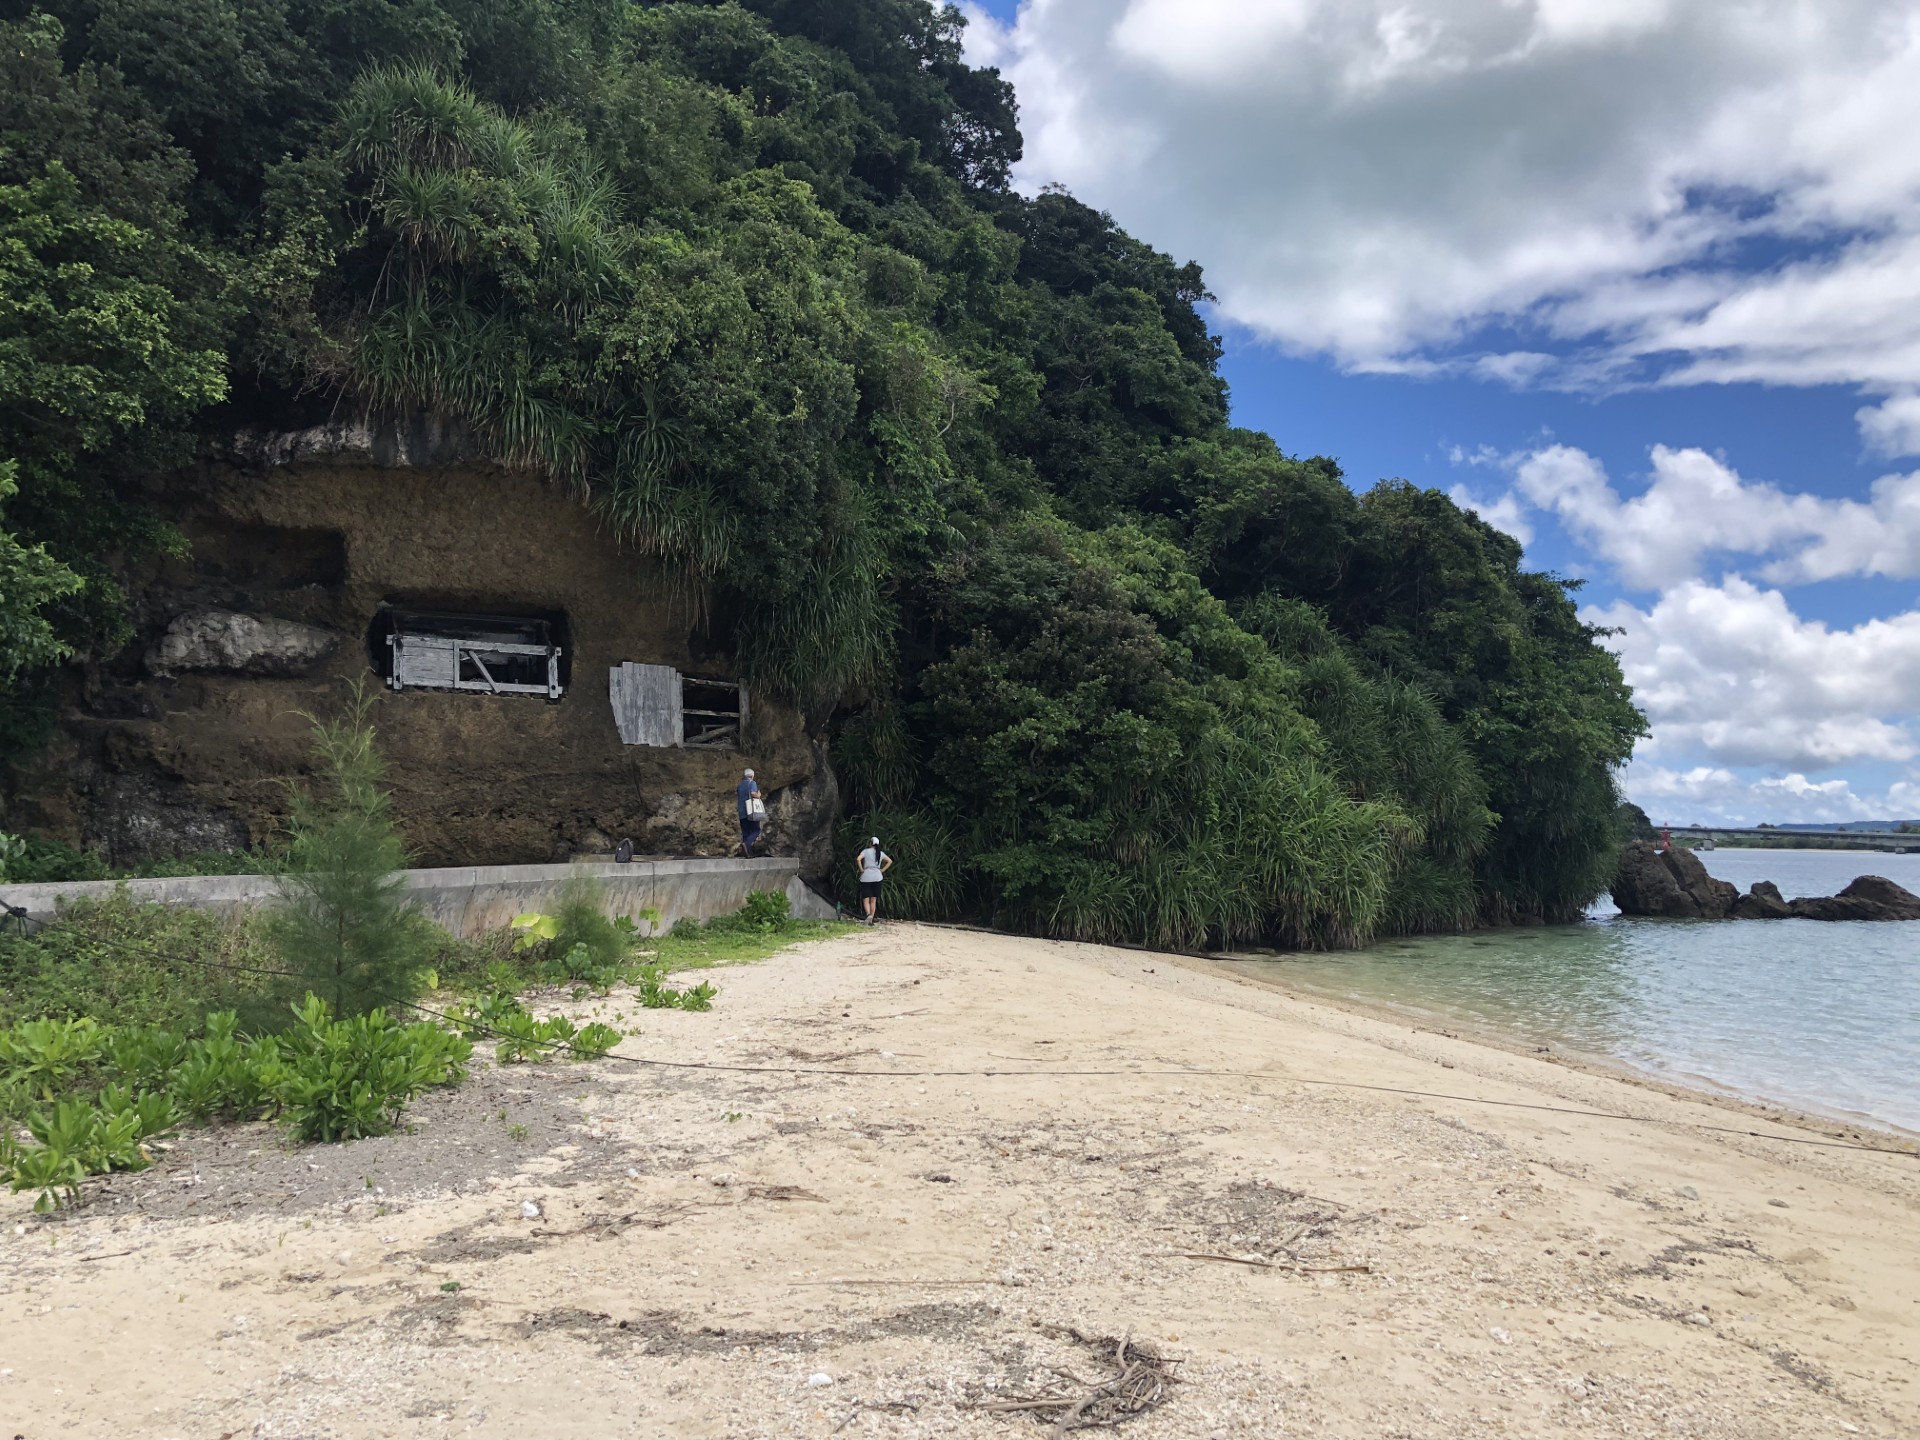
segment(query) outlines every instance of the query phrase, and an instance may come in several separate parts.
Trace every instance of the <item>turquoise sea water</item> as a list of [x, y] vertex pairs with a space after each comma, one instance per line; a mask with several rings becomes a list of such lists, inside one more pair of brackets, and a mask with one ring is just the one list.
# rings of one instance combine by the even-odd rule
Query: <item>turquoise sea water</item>
[[[1286, 956], [1250, 962], [1290, 987], [1388, 1004], [1615, 1058], [1683, 1083], [1706, 1082], [1748, 1097], [1920, 1131], [1920, 924], [1647, 920], [1621, 917], [1605, 899], [1583, 925], [1390, 941], [1360, 953]], [[1880, 874], [1920, 894], [1920, 856], [1845, 852], [1726, 850], [1700, 854], [1710, 872], [1745, 889], [1756, 879], [1773, 879], [1788, 897], [1836, 892], [1858, 874]]]

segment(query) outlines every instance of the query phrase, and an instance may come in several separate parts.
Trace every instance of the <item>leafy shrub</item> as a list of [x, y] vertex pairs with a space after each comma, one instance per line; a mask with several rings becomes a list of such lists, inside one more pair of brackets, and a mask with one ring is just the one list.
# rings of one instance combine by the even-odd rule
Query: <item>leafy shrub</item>
[[577, 1059], [599, 1058], [624, 1038], [619, 1031], [598, 1023], [579, 1029], [564, 1015], [537, 1021], [514, 995], [502, 991], [453, 1012], [461, 1033], [469, 1040], [497, 1039], [495, 1061], [501, 1065], [549, 1060], [564, 1052]]
[[0, 1066], [9, 1082], [38, 1099], [49, 1100], [68, 1089], [77, 1077], [101, 1057], [110, 1036], [92, 1019], [62, 1020], [44, 1018], [20, 1023], [8, 1031], [0, 1031]]
[[581, 1028], [573, 1038], [571, 1050], [576, 1058], [581, 1060], [603, 1058], [625, 1037], [619, 1031], [602, 1023], [595, 1022]]
[[25, 840], [0, 831], [0, 883], [26, 883], [24, 875], [20, 873], [24, 868], [25, 852]]
[[204, 1036], [187, 1043], [182, 1058], [166, 1077], [167, 1088], [183, 1112], [197, 1121], [216, 1114], [239, 1115], [257, 1110], [267, 1096], [267, 1075], [281, 1055], [272, 1037], [245, 1042], [237, 1034], [238, 1017], [230, 1011], [207, 1016]]
[[56, 839], [37, 836], [18, 837], [0, 833], [0, 883], [28, 884], [207, 875], [269, 874], [277, 868], [280, 859], [266, 850], [251, 849], [235, 851], [203, 850], [176, 856], [155, 858], [130, 867], [114, 867], [97, 851], [76, 849]]
[[714, 986], [706, 982], [681, 990], [666, 985], [663, 980], [664, 970], [650, 967], [641, 973], [636, 984], [636, 995], [644, 1008], [655, 1009], [675, 1008], [695, 1012], [710, 1010], [713, 999], [718, 993]]
[[[604, 891], [592, 878], [577, 878], [567, 883], [554, 914], [530, 912], [513, 917], [514, 952], [535, 958], [537, 977], [545, 984], [583, 983], [603, 993], [626, 978], [628, 964], [640, 935], [638, 924], [629, 916], [608, 917], [604, 912]], [[642, 920], [657, 926], [660, 913], [650, 908], [642, 912]]]
[[633, 928], [622, 929], [604, 913], [604, 894], [601, 886], [590, 878], [577, 878], [566, 883], [555, 911], [556, 931], [552, 938], [551, 951], [579, 967], [579, 972], [615, 970], [625, 962], [633, 944]]
[[699, 938], [703, 931], [702, 923], [688, 916], [677, 919], [669, 931], [669, 936], [674, 939], [685, 941]]
[[454, 1008], [451, 1016], [459, 1032], [471, 1041], [487, 1039], [505, 1029], [515, 1018], [527, 1014], [516, 994], [503, 990], [486, 995], [471, 1004]]
[[704, 927], [706, 932], [719, 935], [740, 934], [774, 934], [786, 931], [792, 920], [790, 900], [783, 891], [756, 891], [748, 895], [740, 910], [708, 920]]
[[35, 1143], [23, 1145], [6, 1129], [0, 1129], [0, 1170], [15, 1190], [38, 1190], [36, 1209], [44, 1211], [73, 1196], [87, 1175], [149, 1164], [143, 1142], [188, 1120], [276, 1113], [300, 1140], [336, 1141], [386, 1133], [406, 1103], [428, 1088], [456, 1083], [465, 1076], [472, 1049], [468, 1039], [430, 1023], [401, 1024], [380, 1010], [336, 1020], [323, 1000], [310, 994], [294, 1014], [295, 1023], [280, 1034], [246, 1038], [233, 1011], [207, 1015], [198, 1038], [153, 1028], [109, 1029], [88, 1019], [27, 1021], [0, 1031], [0, 1093], [8, 1116], [22, 1116]]
[[101, 880], [115, 878], [112, 870], [98, 854], [88, 851], [78, 851], [56, 840], [36, 836], [18, 837], [0, 833], [0, 883], [27, 884]]
[[325, 1002], [311, 994], [299, 1009], [297, 1026], [278, 1037], [276, 1061], [264, 1063], [259, 1077], [264, 1090], [278, 1102], [297, 1139], [330, 1142], [388, 1133], [406, 1103], [428, 1088], [456, 1083], [465, 1077], [473, 1048], [465, 1038], [426, 1021], [405, 1026], [391, 1019], [383, 1009], [335, 1020]]
[[154, 1097], [141, 1096], [137, 1100], [123, 1092], [113, 1092], [110, 1103], [92, 1104], [80, 1099], [61, 1099], [48, 1111], [35, 1111], [26, 1120], [36, 1146], [21, 1147], [9, 1137], [0, 1143], [0, 1162], [6, 1165], [12, 1190], [40, 1190], [34, 1208], [39, 1214], [52, 1210], [61, 1199], [75, 1200], [78, 1186], [88, 1175], [115, 1170], [139, 1170], [152, 1162], [140, 1141], [169, 1125], [172, 1109]]

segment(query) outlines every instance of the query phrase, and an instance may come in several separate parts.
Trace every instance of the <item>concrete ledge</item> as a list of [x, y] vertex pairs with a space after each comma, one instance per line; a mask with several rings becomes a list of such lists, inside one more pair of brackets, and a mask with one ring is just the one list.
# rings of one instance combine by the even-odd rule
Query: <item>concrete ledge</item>
[[[832, 918], [835, 911], [800, 880], [797, 859], [777, 858], [640, 860], [628, 864], [598, 863], [440, 868], [405, 871], [406, 883], [415, 904], [449, 932], [466, 939], [507, 926], [514, 914], [550, 908], [569, 880], [590, 876], [601, 884], [610, 914], [635, 917], [648, 907], [659, 911], [661, 929], [682, 918], [702, 920], [737, 911], [754, 891], [783, 891], [798, 918]], [[63, 903], [111, 898], [121, 888], [137, 900], [227, 912], [269, 904], [278, 894], [273, 876], [193, 877], [0, 886], [0, 900], [25, 909], [35, 919], [52, 921]]]

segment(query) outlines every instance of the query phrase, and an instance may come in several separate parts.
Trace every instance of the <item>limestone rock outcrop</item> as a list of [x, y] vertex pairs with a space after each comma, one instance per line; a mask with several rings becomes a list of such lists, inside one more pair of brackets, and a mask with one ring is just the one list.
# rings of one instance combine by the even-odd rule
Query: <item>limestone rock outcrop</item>
[[340, 638], [332, 631], [286, 619], [210, 609], [188, 612], [177, 617], [147, 653], [148, 670], [163, 676], [182, 671], [223, 671], [255, 675], [301, 675], [334, 650]]
[[1731, 883], [1712, 878], [1696, 855], [1686, 850], [1658, 850], [1650, 842], [1634, 841], [1625, 848], [1611, 892], [1623, 914], [1646, 917], [1768, 920], [1798, 918], [1827, 921], [1881, 921], [1920, 920], [1920, 898], [1892, 881], [1876, 876], [1859, 876], [1836, 896], [1798, 898], [1788, 902], [1773, 882], [1757, 881], [1744, 896]]
[[1863, 876], [1856, 879], [1834, 897], [1804, 897], [1790, 902], [1793, 916], [1807, 919], [1874, 921], [1920, 920], [1920, 898], [1892, 881], [1876, 876]]
[[1690, 851], [1658, 850], [1650, 842], [1634, 841], [1624, 851], [1612, 890], [1615, 902], [1626, 915], [1718, 919], [1730, 916], [1739, 897], [1737, 887], [1709, 875], [1699, 860]]
[[1748, 894], [1739, 897], [1733, 906], [1732, 917], [1740, 919], [1789, 919], [1794, 912], [1775, 884], [1769, 881], [1759, 881], [1752, 885]]
[[234, 435], [225, 449], [234, 461], [262, 469], [301, 464], [359, 464], [388, 468], [444, 466], [483, 460], [485, 448], [468, 425], [455, 417], [423, 412], [397, 417], [349, 417], [297, 430], [250, 429]]

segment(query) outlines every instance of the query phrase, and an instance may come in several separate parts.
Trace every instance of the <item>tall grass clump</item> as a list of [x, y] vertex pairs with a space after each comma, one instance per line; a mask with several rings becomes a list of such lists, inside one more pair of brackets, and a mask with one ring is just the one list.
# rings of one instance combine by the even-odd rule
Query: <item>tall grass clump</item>
[[331, 719], [312, 718], [315, 783], [293, 789], [286, 864], [278, 880], [279, 898], [268, 917], [268, 933], [286, 975], [280, 982], [288, 1002], [313, 992], [326, 1001], [336, 1015], [346, 1018], [409, 999], [415, 991], [417, 974], [428, 964], [434, 949], [433, 927], [406, 903], [403, 872], [409, 857], [393, 819], [371, 718], [377, 696], [357, 685], [343, 712]]

